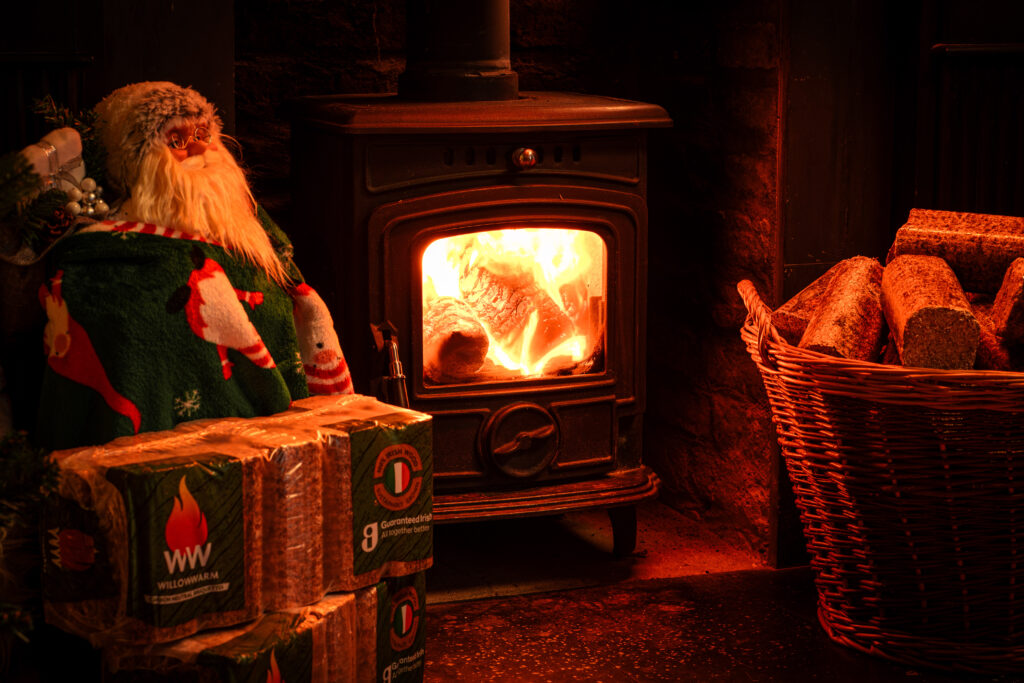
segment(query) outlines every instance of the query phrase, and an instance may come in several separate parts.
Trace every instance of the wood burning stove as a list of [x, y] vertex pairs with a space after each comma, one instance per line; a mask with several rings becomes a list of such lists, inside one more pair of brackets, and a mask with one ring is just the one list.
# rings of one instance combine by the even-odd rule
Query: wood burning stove
[[412, 62], [402, 83], [417, 95], [348, 95], [302, 98], [292, 109], [293, 238], [305, 275], [332, 309], [358, 391], [370, 393], [385, 373], [381, 330], [396, 340], [410, 407], [434, 415], [435, 475], [435, 522], [554, 513], [596, 506], [610, 509], [617, 552], [630, 552], [635, 544], [635, 504], [657, 494], [658, 477], [640, 462], [645, 365], [646, 195], [646, 132], [671, 123], [663, 109], [649, 104], [579, 94], [509, 91], [507, 69], [481, 81], [477, 59], [466, 100], [428, 101], [422, 93], [450, 92], [458, 77], [445, 61], [436, 90], [430, 88], [431, 66]]

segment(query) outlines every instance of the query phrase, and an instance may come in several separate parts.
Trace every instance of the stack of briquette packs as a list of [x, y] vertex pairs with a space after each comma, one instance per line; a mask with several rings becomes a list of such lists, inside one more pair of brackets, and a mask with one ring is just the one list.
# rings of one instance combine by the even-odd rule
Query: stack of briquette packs
[[58, 493], [45, 510], [44, 596], [47, 620], [103, 649], [108, 680], [415, 681], [423, 678], [425, 600], [423, 574], [432, 562], [432, 437], [430, 416], [362, 396], [320, 396], [298, 401], [286, 412], [267, 417], [186, 422], [172, 430], [119, 439], [105, 445], [55, 452], [60, 474]]

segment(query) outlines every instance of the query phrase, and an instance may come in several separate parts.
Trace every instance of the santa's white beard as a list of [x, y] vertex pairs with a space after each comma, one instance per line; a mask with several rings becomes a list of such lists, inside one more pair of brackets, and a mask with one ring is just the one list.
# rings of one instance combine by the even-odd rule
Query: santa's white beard
[[216, 149], [208, 148], [205, 153], [177, 161], [166, 146], [158, 146], [143, 159], [137, 181], [132, 188], [131, 197], [122, 207], [122, 213], [128, 219], [171, 227], [206, 238], [222, 245], [264, 270], [270, 278], [283, 285], [288, 279], [267, 234], [255, 215], [255, 203], [243, 172], [229, 153], [218, 143]]

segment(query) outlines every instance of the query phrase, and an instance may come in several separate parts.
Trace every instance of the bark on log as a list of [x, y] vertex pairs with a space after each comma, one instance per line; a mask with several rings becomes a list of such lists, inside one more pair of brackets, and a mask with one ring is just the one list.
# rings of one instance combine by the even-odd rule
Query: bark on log
[[837, 264], [832, 278], [799, 343], [800, 347], [844, 358], [874, 361], [878, 359], [884, 337], [885, 327], [881, 306], [881, 281], [883, 268], [879, 262], [869, 257], [857, 256]]
[[882, 279], [882, 300], [884, 312], [904, 366], [944, 369], [969, 369], [974, 366], [980, 332], [979, 325], [956, 277], [948, 264], [940, 258], [932, 256], [905, 255], [894, 258], [886, 267]]
[[424, 361], [424, 375], [433, 382], [443, 384], [465, 381], [475, 376], [481, 368], [487, 355], [489, 344], [486, 332], [469, 307], [461, 301], [452, 297], [441, 297], [430, 303], [424, 312], [423, 329]]
[[940, 257], [949, 264], [965, 290], [994, 293], [1000, 287], [1006, 270], [1015, 259], [1024, 257], [1024, 218], [1018, 217], [917, 209], [912, 209], [906, 224], [899, 228], [887, 258], [887, 263], [902, 255], [926, 255]]

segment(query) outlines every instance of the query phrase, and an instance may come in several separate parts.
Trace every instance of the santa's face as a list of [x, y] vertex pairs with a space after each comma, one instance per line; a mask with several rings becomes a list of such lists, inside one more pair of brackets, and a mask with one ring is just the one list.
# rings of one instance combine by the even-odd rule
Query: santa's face
[[207, 151], [218, 152], [217, 145], [212, 136], [210, 122], [203, 120], [185, 121], [171, 128], [165, 132], [165, 142], [171, 153], [172, 157], [188, 168], [201, 168], [207, 166], [206, 155]]
[[152, 145], [140, 164], [139, 173], [128, 200], [121, 209], [125, 219], [168, 226], [209, 239], [230, 249], [263, 268], [273, 280], [284, 282], [286, 277], [268, 236], [256, 217], [254, 201], [244, 173], [208, 122], [201, 119], [176, 119], [164, 129], [161, 144]]

